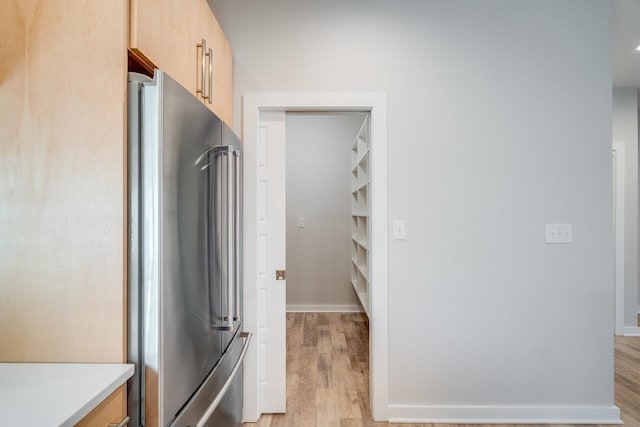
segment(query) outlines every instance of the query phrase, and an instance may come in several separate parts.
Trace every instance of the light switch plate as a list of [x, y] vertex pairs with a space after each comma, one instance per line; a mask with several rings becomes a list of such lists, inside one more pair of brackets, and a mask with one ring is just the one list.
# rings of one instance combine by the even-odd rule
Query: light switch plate
[[392, 233], [394, 241], [395, 240], [405, 240], [406, 238], [406, 221], [404, 220], [393, 220]]
[[573, 243], [572, 228], [572, 224], [546, 224], [546, 243]]
[[298, 221], [297, 226], [299, 228], [304, 228], [305, 226], [305, 221], [304, 217], [298, 217]]

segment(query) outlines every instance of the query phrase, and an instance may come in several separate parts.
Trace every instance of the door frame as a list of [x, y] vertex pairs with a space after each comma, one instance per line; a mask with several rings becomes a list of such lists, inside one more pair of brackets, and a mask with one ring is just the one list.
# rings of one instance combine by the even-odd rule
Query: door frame
[[258, 321], [260, 317], [257, 290], [258, 259], [257, 254], [258, 222], [257, 147], [260, 113], [264, 111], [320, 111], [337, 112], [350, 111], [369, 112], [371, 137], [370, 147], [371, 163], [370, 185], [371, 189], [371, 267], [369, 335], [370, 403], [373, 418], [377, 421], [388, 421], [388, 198], [387, 143], [387, 93], [249, 93], [243, 95], [244, 217], [243, 249], [244, 305], [244, 329], [254, 331], [258, 339], [253, 340], [244, 362], [244, 397], [243, 420], [247, 422], [256, 422], [262, 414], [259, 394], [257, 344], [259, 337]]
[[625, 285], [624, 281], [625, 265], [625, 159], [625, 146], [623, 142], [617, 141], [613, 141], [612, 146], [612, 157], [615, 153], [615, 188], [613, 189], [615, 198], [615, 214], [614, 218], [615, 222], [614, 239], [615, 297], [615, 335], [624, 336], [624, 310], [625, 306], [624, 301]]
[[[640, 336], [640, 328], [636, 324], [627, 326], [625, 323], [626, 298], [627, 300], [625, 277], [625, 233], [626, 227], [625, 213], [626, 197], [626, 165], [625, 142], [621, 141], [613, 141], [612, 146], [612, 155], [615, 151], [616, 156], [615, 169], [615, 224], [615, 255], [614, 259], [615, 271], [615, 335], [624, 336]], [[633, 318], [636, 319], [637, 313], [635, 309], [636, 305], [634, 301]]]

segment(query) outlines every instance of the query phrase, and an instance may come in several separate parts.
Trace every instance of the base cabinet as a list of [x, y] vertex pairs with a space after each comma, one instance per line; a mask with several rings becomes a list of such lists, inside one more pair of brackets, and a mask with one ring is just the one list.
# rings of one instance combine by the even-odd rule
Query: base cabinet
[[117, 389], [80, 421], [75, 427], [110, 427], [114, 426], [123, 427], [127, 425], [122, 423], [126, 417], [127, 404], [126, 395], [126, 383]]

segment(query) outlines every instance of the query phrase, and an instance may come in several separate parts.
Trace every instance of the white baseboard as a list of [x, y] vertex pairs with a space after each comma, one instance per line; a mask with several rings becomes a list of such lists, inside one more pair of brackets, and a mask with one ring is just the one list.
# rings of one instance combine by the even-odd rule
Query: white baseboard
[[443, 423], [466, 424], [622, 424], [620, 417], [620, 410], [615, 406], [587, 406], [571, 407], [549, 406], [426, 406], [400, 405], [389, 405], [389, 421], [400, 423]]
[[360, 305], [302, 305], [286, 304], [286, 312], [347, 312], [351, 313], [356, 312], [361, 312], [363, 311]]
[[625, 326], [622, 331], [622, 335], [625, 336], [640, 336], [640, 327], [634, 326]]

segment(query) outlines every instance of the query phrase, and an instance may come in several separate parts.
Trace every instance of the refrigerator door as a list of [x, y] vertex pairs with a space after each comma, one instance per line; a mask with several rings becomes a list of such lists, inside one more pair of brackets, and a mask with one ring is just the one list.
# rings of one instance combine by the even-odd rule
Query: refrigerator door
[[211, 259], [215, 257], [215, 227], [212, 222], [212, 206], [211, 177], [217, 171], [205, 162], [210, 148], [221, 143], [222, 122], [194, 97], [166, 74], [157, 70], [153, 83], [144, 83], [142, 93], [142, 147], [141, 156], [143, 189], [142, 194], [143, 275], [144, 290], [143, 294], [145, 414], [145, 425], [168, 426], [194, 392], [202, 383], [223, 354], [221, 331], [212, 328], [212, 317], [220, 313], [220, 283], [212, 270]]
[[[128, 88], [128, 141], [128, 178], [129, 182], [128, 197], [128, 207], [129, 211], [128, 220], [128, 292], [128, 320], [129, 332], [127, 336], [128, 359], [130, 363], [139, 363], [142, 356], [140, 310], [141, 295], [139, 254], [140, 248], [140, 172], [140, 126], [141, 108], [140, 97], [142, 81], [151, 81], [148, 77], [132, 73], [129, 77]], [[128, 402], [128, 412], [132, 426], [141, 426], [141, 391], [144, 378], [140, 369], [136, 369], [133, 376], [128, 382], [127, 388]]]

